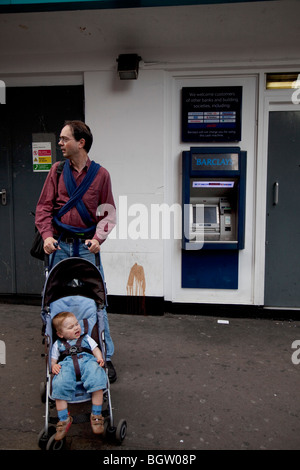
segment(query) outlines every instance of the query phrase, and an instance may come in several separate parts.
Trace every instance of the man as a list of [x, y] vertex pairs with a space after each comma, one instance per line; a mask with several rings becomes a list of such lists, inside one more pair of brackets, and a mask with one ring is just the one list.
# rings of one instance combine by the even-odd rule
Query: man
[[[35, 223], [44, 241], [44, 252], [50, 256], [50, 266], [54, 266], [58, 262], [66, 257], [79, 256], [95, 263], [95, 254], [100, 253], [100, 247], [116, 224], [116, 213], [109, 172], [103, 166], [95, 170], [95, 175], [90, 185], [82, 197], [82, 202], [86, 213], [85, 218], [80, 210], [75, 206], [58, 218], [58, 211], [64, 207], [70, 198], [67, 188], [70, 190], [66, 174], [70, 175], [71, 180], [75, 188], [81, 184], [87, 174], [88, 170], [94, 169], [95, 163], [90, 160], [88, 154], [93, 141], [93, 136], [88, 126], [80, 121], [66, 121], [60, 135], [59, 145], [65, 158], [64, 169], [60, 177], [58, 173], [58, 168], [62, 162], [56, 162], [52, 167], [47, 177], [37, 204]], [[108, 369], [108, 374], [111, 382], [116, 381], [116, 372], [111, 360], [114, 350], [114, 345], [110, 335], [106, 309], [104, 313], [105, 325], [105, 333], [107, 348], [106, 362]], [[100, 258], [100, 271], [104, 279], [103, 267]]]

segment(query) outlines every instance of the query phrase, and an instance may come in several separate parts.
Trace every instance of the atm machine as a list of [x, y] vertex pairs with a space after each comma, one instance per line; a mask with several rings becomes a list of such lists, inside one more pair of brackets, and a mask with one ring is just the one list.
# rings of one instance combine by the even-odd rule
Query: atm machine
[[183, 230], [182, 243], [182, 288], [190, 288], [238, 289], [238, 273], [239, 251], [244, 249], [245, 235], [246, 164], [247, 153], [238, 147], [191, 147], [189, 151], [184, 151], [182, 155], [182, 193], [183, 215], [182, 226]]

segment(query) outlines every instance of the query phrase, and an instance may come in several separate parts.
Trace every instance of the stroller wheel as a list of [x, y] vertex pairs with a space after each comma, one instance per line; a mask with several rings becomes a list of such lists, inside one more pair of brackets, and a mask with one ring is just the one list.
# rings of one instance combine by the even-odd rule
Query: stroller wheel
[[122, 443], [126, 435], [127, 429], [127, 423], [125, 419], [121, 419], [123, 420], [120, 420], [116, 429], [116, 431], [115, 438], [117, 443], [120, 444]]
[[49, 438], [55, 434], [56, 430], [55, 426], [49, 426], [48, 429], [48, 433], [45, 432], [45, 428], [43, 428], [39, 434], [38, 439], [38, 446], [39, 446], [41, 450], [45, 450], [48, 442]]
[[55, 435], [52, 435], [48, 441], [47, 445], [46, 446], [46, 450], [55, 451], [59, 451], [64, 449], [65, 445], [66, 438], [64, 438], [58, 441], [55, 440]]

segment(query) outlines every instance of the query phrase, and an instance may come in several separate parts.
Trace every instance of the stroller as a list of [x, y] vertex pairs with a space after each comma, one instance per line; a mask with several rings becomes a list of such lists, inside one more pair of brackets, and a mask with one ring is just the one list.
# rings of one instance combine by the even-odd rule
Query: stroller
[[[40, 391], [42, 402], [46, 404], [45, 415], [45, 425], [39, 434], [38, 445], [43, 450], [61, 450], [65, 448], [66, 437], [59, 441], [55, 441], [54, 437], [56, 430], [57, 417], [52, 417], [51, 412], [55, 406], [55, 402], [51, 397], [51, 350], [56, 338], [56, 334], [52, 327], [52, 320], [59, 312], [68, 310], [74, 313], [82, 327], [82, 331], [89, 334], [100, 346], [104, 360], [106, 356], [103, 309], [106, 304], [106, 291], [102, 276], [99, 270], [99, 257], [96, 256], [96, 265], [82, 258], [75, 257], [62, 260], [49, 271], [48, 258], [46, 256], [45, 274], [46, 278], [42, 298], [41, 316], [43, 324], [42, 333], [45, 346], [46, 370], [46, 381], [40, 384]], [[120, 445], [125, 437], [127, 429], [126, 420], [121, 419], [116, 427], [114, 425], [111, 401], [109, 377], [106, 369], [107, 381], [107, 387], [103, 392], [103, 404], [102, 415], [104, 419], [104, 431], [101, 437], [111, 440]], [[80, 379], [76, 384], [76, 389], [69, 404], [78, 404], [91, 401], [91, 394], [86, 392]], [[76, 415], [72, 412], [73, 424], [88, 422], [90, 413], [83, 413]]]

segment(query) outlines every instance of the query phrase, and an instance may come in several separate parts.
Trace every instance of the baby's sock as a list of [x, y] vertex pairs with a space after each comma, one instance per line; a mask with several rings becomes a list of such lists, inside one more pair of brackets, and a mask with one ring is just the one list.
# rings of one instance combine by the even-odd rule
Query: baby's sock
[[58, 412], [58, 417], [60, 421], [64, 421], [68, 419], [68, 410], [66, 407], [66, 409], [59, 411]]
[[92, 414], [95, 415], [101, 415], [102, 409], [102, 405], [92, 405]]

